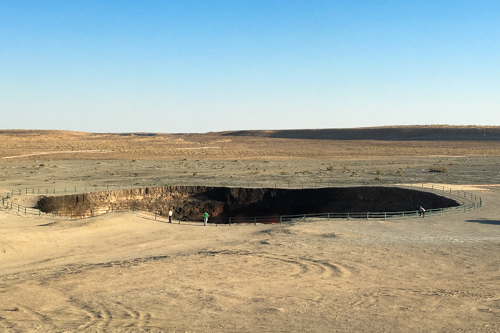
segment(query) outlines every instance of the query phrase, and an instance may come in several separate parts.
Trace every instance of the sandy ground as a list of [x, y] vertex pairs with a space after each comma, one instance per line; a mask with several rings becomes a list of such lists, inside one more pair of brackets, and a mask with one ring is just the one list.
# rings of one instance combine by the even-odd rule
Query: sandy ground
[[500, 330], [500, 288], [498, 281], [500, 262], [500, 221], [498, 217], [499, 191], [480, 192], [485, 206], [475, 211], [450, 215], [396, 221], [316, 220], [283, 225], [202, 226], [198, 223], [169, 224], [143, 213], [123, 213], [73, 221], [56, 218], [37, 218], [20, 216], [10, 211], [0, 211], [0, 251], [1, 255], [0, 298], [0, 329], [5, 332], [43, 331], [47, 332], [234, 331], [249, 332], [274, 331], [394, 331], [475, 331], [494, 332]]
[[[25, 216], [15, 211], [0, 209], [0, 332], [373, 332], [500, 332], [500, 189], [496, 181], [498, 174], [498, 158], [489, 157], [458, 164], [458, 157], [438, 157], [442, 161], [450, 160], [450, 173], [438, 176], [460, 180], [441, 185], [467, 191], [482, 197], [484, 207], [470, 212], [405, 220], [314, 220], [278, 225], [210, 225], [204, 228], [200, 222], [169, 223], [146, 213], [121, 213], [77, 220], [58, 218]], [[125, 176], [139, 172], [145, 180], [153, 180], [165, 172], [171, 180], [182, 181], [185, 169], [198, 172], [209, 180], [229, 179], [230, 174], [243, 183], [255, 180], [257, 171], [269, 173], [268, 183], [278, 179], [311, 181], [330, 165], [330, 161], [253, 160], [240, 162], [237, 168], [232, 160], [161, 161], [162, 167], [153, 168], [159, 161], [101, 160], [32, 160], [20, 158], [0, 161], [5, 180], [0, 185], [2, 193], [14, 188], [64, 186], [110, 182], [125, 184], [142, 177]], [[339, 181], [347, 181], [360, 175], [373, 178], [373, 170], [397, 170], [392, 159], [376, 165], [370, 160], [354, 161], [346, 167], [338, 161], [333, 172]], [[403, 179], [434, 181], [436, 176], [416, 165]], [[429, 160], [414, 159], [414, 163], [429, 165]], [[349, 176], [358, 166], [360, 171], [353, 177]], [[294, 173], [303, 170], [311, 170], [311, 173]]]

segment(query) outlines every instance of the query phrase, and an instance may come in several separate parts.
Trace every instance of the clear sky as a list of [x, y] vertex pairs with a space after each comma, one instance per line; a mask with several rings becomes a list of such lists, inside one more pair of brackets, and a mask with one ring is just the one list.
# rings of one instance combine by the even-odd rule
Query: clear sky
[[57, 129], [93, 132], [201, 132], [249, 129], [335, 128], [417, 124], [500, 125], [500, 1], [467, 0], [358, 0], [226, 0], [162, 0], [94, 0], [0, 0], [0, 129]]

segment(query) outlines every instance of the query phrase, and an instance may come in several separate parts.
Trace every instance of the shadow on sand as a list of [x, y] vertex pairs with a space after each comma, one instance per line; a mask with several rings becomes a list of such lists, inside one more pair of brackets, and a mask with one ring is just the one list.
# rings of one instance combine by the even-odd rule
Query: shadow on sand
[[467, 220], [467, 222], [472, 222], [485, 224], [496, 225], [500, 225], [500, 220], [493, 220], [483, 219], [480, 219], [476, 220]]

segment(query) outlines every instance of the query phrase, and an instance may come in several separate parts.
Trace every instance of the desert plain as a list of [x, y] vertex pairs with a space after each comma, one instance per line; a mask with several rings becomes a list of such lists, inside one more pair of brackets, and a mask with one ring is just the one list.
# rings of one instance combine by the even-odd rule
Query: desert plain
[[481, 197], [483, 205], [480, 209], [453, 214], [399, 220], [315, 219], [282, 224], [216, 225], [205, 226], [199, 221], [172, 223], [144, 212], [123, 212], [82, 219], [28, 215], [4, 207], [0, 207], [0, 332], [457, 332], [500, 332], [500, 140], [490, 140], [336, 140], [229, 135], [225, 133], [186, 134], [102, 134], [56, 131], [8, 131], [0, 131], [0, 193], [5, 195], [15, 190], [23, 191], [9, 200], [33, 207], [40, 196], [24, 189], [53, 189], [116, 186], [208, 185], [313, 188], [317, 186], [384, 185], [422, 183], [465, 191]]

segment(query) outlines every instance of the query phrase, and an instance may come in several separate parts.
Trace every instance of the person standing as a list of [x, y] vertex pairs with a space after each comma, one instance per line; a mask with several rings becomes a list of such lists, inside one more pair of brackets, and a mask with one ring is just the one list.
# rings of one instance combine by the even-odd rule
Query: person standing
[[422, 216], [424, 219], [425, 215], [425, 210], [421, 205], [419, 208], [419, 216]]
[[206, 212], [203, 214], [204, 220], [204, 226], [207, 226], [209, 216], [208, 212]]
[[173, 214], [172, 210], [169, 210], [168, 216], [169, 220], [169, 223], [172, 223], [172, 218]]

